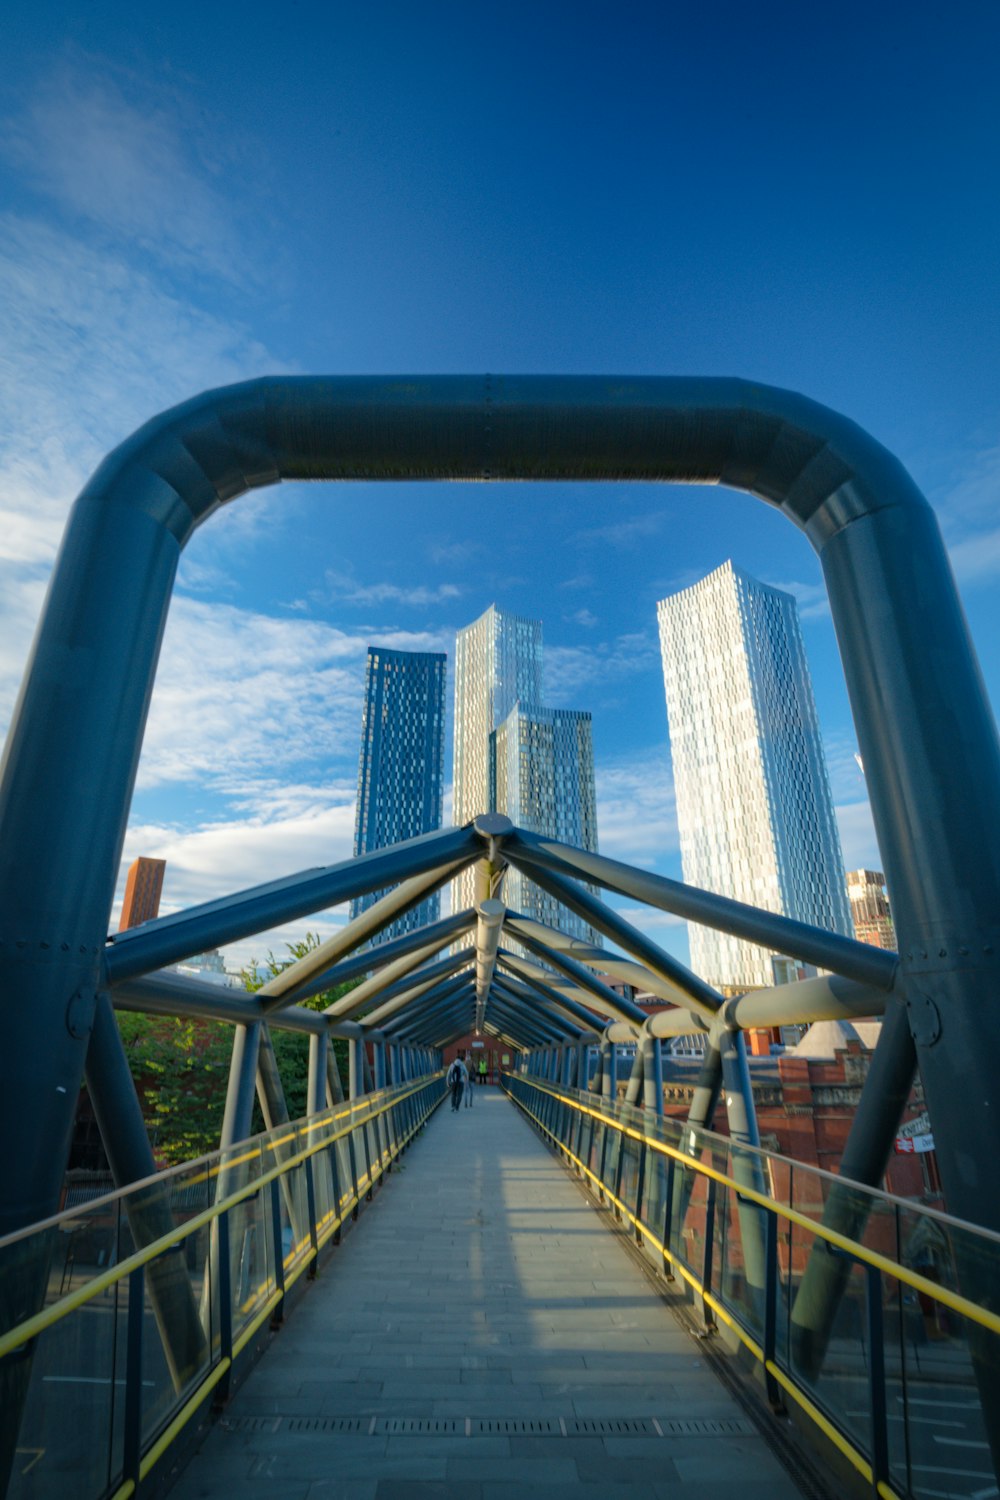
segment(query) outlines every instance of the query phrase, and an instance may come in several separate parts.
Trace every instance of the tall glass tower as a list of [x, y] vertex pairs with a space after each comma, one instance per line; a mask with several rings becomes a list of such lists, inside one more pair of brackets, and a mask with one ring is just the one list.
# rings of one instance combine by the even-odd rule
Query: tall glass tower
[[[492, 735], [496, 809], [503, 811], [517, 827], [596, 852], [598, 846], [591, 714], [587, 712], [550, 709], [517, 703]], [[596, 938], [589, 926], [511, 866], [505, 878], [505, 900], [510, 907], [535, 920], [556, 926], [589, 943]]]
[[[597, 851], [596, 801], [590, 714], [542, 708], [542, 622], [504, 613], [492, 605], [479, 619], [457, 633], [455, 689], [454, 822], [458, 827], [485, 811], [500, 811], [526, 830], [548, 835]], [[593, 942], [591, 929], [510, 868], [505, 877], [504, 898], [509, 907]], [[475, 877], [472, 869], [462, 872], [453, 885], [453, 910], [464, 910], [474, 904]]]
[[[413, 653], [372, 647], [368, 649], [360, 752], [354, 851], [356, 856], [440, 828], [442, 820], [446, 655], [434, 653]], [[441, 898], [438, 892], [383, 930], [373, 941], [384, 942], [439, 919]], [[383, 892], [374, 892], [352, 901], [352, 918], [370, 907]]]
[[[458, 631], [456, 639], [455, 679], [453, 820], [456, 826], [464, 825], [482, 813], [506, 809], [495, 804], [492, 734], [517, 703], [539, 704], [542, 696], [542, 622], [504, 613], [491, 605], [478, 620]], [[472, 868], [462, 872], [452, 886], [454, 911], [465, 910], [474, 904], [475, 877]]]
[[[700, 582], [657, 604], [684, 880], [690, 884], [850, 936], [852, 932], [841, 850], [808, 668], [794, 597], [756, 581], [728, 562]], [[690, 924], [691, 967], [711, 984], [736, 990], [773, 984], [783, 970], [779, 955], [723, 933]]]

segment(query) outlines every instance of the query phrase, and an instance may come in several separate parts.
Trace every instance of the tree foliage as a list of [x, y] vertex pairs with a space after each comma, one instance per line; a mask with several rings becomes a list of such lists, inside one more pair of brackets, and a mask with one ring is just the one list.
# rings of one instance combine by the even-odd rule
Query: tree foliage
[[[227, 1023], [203, 1019], [159, 1017], [123, 1012], [117, 1018], [158, 1163], [165, 1165], [183, 1162], [218, 1148], [225, 1105], [234, 1029]], [[299, 1119], [306, 1113], [308, 1066], [308, 1035], [274, 1029], [271, 1035], [291, 1119]], [[319, 936], [310, 932], [303, 941], [287, 944], [288, 957], [280, 958], [270, 951], [262, 964], [255, 960], [241, 973], [244, 989], [251, 992], [319, 946]], [[302, 1002], [306, 1007], [320, 1011], [361, 982], [353, 980]], [[342, 1077], [346, 1077], [346, 1042], [331, 1039]], [[258, 1104], [255, 1108], [253, 1131], [264, 1129]]]
[[[307, 1112], [308, 1054], [308, 1036], [304, 1033], [275, 1030], [270, 1033], [291, 1119], [302, 1118]], [[270, 950], [263, 964], [255, 959], [241, 973], [245, 989], [253, 993], [278, 974], [313, 951], [321, 943], [318, 934], [308, 932], [304, 940], [286, 944], [289, 957], [280, 960]], [[360, 979], [343, 983], [301, 1002], [304, 1007], [320, 1012], [361, 983]], [[331, 1038], [331, 1047], [342, 1079], [347, 1079], [347, 1042], [341, 1038]], [[254, 1130], [262, 1130], [264, 1126], [259, 1104], [255, 1105]]]

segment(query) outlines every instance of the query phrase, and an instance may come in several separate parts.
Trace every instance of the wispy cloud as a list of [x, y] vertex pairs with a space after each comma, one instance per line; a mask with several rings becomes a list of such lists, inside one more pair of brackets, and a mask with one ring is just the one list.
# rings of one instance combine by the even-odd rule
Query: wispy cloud
[[613, 684], [624, 676], [636, 675], [653, 669], [659, 660], [657, 643], [651, 633], [639, 632], [620, 635], [613, 640], [585, 646], [545, 646], [545, 683], [546, 701], [557, 707], [567, 706], [577, 699], [583, 690], [599, 685]]
[[432, 587], [421, 585], [406, 587], [387, 582], [362, 584], [346, 575], [328, 571], [326, 576], [331, 596], [339, 602], [360, 607], [366, 607], [393, 604], [414, 608], [424, 608], [439, 605], [459, 598], [464, 590], [456, 584], [445, 583]]
[[569, 615], [563, 617], [566, 621], [587, 629], [593, 628], [599, 624], [599, 618], [586, 606]]
[[433, 562], [439, 565], [459, 566], [470, 562], [485, 551], [483, 544], [470, 539], [446, 543], [431, 544], [428, 548], [428, 555]]
[[[164, 914], [305, 869], [336, 863], [351, 857], [353, 847], [354, 791], [343, 786], [327, 788], [261, 783], [244, 787], [248, 809], [242, 816], [223, 816], [180, 829], [151, 822], [135, 822], [128, 830], [120, 873], [113, 925], [117, 922], [128, 864], [139, 854], [167, 859], [162, 908]], [[282, 953], [284, 943], [300, 939], [311, 929], [326, 937], [347, 918], [346, 909], [334, 909], [225, 947], [230, 968], [247, 965], [253, 957], [263, 957], [270, 947]]]
[[649, 513], [592, 528], [579, 530], [575, 534], [575, 540], [582, 543], [600, 543], [622, 548], [630, 547], [646, 538], [660, 534], [666, 516], [662, 513]]
[[882, 863], [873, 821], [870, 805], [866, 800], [836, 805], [835, 810], [841, 841], [845, 870], [854, 870], [859, 868], [882, 869]]
[[960, 583], [973, 585], [988, 581], [1000, 575], [1000, 525], [996, 522], [1000, 508], [1000, 445], [987, 445], [967, 454], [959, 466], [959, 477], [951, 487], [934, 494], [934, 500], [955, 573]]
[[645, 753], [634, 758], [600, 766], [596, 770], [599, 839], [602, 853], [633, 864], [662, 868], [664, 862], [675, 858], [679, 847], [673, 786], [665, 750], [658, 755]]
[[213, 130], [203, 111], [162, 84], [157, 87], [101, 60], [70, 53], [34, 83], [19, 114], [4, 122], [2, 151], [9, 164], [24, 174], [35, 193], [50, 199], [70, 221], [88, 223], [163, 262], [238, 282], [248, 279], [251, 262], [242, 245], [249, 223], [238, 227], [239, 205], [225, 189], [223, 172], [232, 169], [233, 159], [219, 160], [221, 133]]
[[799, 617], [804, 620], [825, 619], [830, 618], [830, 609], [829, 600], [825, 586], [821, 583], [809, 583], [797, 580], [789, 581], [766, 578], [762, 580], [771, 587], [792, 595], [797, 602]]
[[[342, 756], [352, 765], [357, 754], [364, 683], [364, 657], [373, 636], [367, 632], [346, 632], [321, 621], [297, 617], [276, 617], [223, 604], [182, 597], [175, 599], [169, 618], [139, 773], [140, 788], [208, 779], [215, 790], [225, 792], [235, 778], [308, 765], [326, 771]], [[381, 644], [396, 649], [435, 650], [437, 636], [389, 629], [374, 636]]]

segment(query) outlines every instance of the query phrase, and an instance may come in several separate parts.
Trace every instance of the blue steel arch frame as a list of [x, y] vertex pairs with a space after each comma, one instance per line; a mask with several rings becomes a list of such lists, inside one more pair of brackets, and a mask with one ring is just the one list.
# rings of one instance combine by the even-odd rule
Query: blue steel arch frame
[[269, 378], [205, 394], [152, 420], [106, 459], [80, 495], [68, 523], [0, 768], [0, 892], [4, 1049], [0, 1115], [5, 1138], [26, 1141], [0, 1178], [0, 1235], [47, 1216], [55, 1208], [73, 1110], [102, 987], [108, 917], [177, 559], [193, 529], [247, 489], [291, 479], [634, 479], [723, 484], [753, 493], [784, 511], [808, 536], [824, 569], [900, 941], [900, 959], [855, 1153], [855, 1175], [870, 1181], [880, 1173], [918, 1056], [951, 1213], [1000, 1229], [1000, 1198], [990, 1191], [1000, 1136], [1000, 1036], [991, 1022], [1000, 947], [1000, 768], [996, 730], [933, 512], [899, 462], [851, 421], [798, 395], [735, 379], [574, 377]]

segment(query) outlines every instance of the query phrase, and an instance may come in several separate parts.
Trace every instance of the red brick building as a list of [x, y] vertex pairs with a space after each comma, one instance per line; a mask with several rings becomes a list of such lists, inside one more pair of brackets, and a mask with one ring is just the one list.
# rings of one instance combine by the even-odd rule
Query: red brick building
[[158, 914], [166, 864], [165, 860], [139, 856], [133, 863], [128, 872], [119, 926], [119, 930], [125, 930], [155, 918]]

